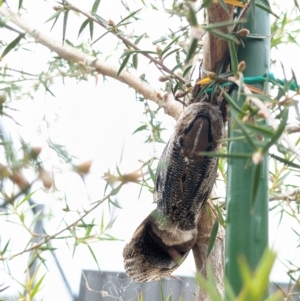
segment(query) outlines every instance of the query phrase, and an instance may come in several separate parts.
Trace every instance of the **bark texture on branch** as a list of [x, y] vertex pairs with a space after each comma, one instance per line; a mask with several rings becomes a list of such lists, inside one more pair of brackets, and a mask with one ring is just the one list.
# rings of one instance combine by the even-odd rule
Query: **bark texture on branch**
[[[228, 52], [228, 42], [208, 33], [206, 36], [206, 38], [203, 49], [203, 69], [208, 71], [215, 72], [218, 66], [224, 57]], [[224, 10], [220, 4], [212, 4], [207, 7], [207, 19], [208, 25], [226, 21], [232, 20], [233, 16], [233, 6], [227, 5], [229, 14]], [[226, 27], [218, 29], [223, 32], [227, 34], [229, 28]], [[202, 71], [201, 79], [208, 76]]]
[[[223, 228], [219, 226], [217, 237], [213, 248], [208, 258], [207, 255], [208, 245], [215, 220], [209, 217], [204, 210], [198, 225], [198, 236], [195, 244], [193, 248], [193, 253], [197, 272], [206, 277], [208, 264], [210, 264], [215, 277], [216, 287], [221, 296], [224, 291], [223, 276], [224, 278], [224, 250], [225, 232]], [[228, 43], [221, 39], [208, 33], [204, 42], [203, 55], [202, 70], [199, 75], [199, 79], [207, 77], [207, 74], [202, 71], [216, 72], [218, 66], [224, 57], [228, 55]], [[215, 4], [213, 3], [207, 7], [207, 19], [208, 25], [211, 24], [225, 21], [232, 20], [234, 7], [230, 5], [227, 5], [229, 14], [224, 10], [220, 4]], [[209, 297], [205, 292], [198, 284], [196, 295], [196, 301], [207, 301], [211, 299]], [[200, 87], [195, 86], [193, 93], [194, 98], [200, 90]], [[228, 27], [219, 29], [225, 33], [228, 33]]]
[[177, 119], [179, 113], [183, 110], [183, 106], [179, 102], [175, 101], [172, 95], [164, 95], [161, 91], [154, 89], [151, 85], [137, 77], [126, 71], [122, 71], [116, 79], [116, 77], [119, 67], [113, 66], [93, 56], [86, 54], [79, 50], [66, 44], [62, 45], [62, 42], [52, 37], [50, 34], [43, 32], [24, 21], [17, 13], [13, 13], [2, 6], [0, 8], [0, 14], [5, 18], [9, 18], [9, 21], [16, 25], [25, 32], [34, 38], [36, 42], [43, 45], [52, 51], [56, 52], [60, 57], [72, 62], [84, 64], [87, 68], [92, 68], [99, 73], [113, 78], [126, 84], [148, 99], [158, 104], [159, 106], [164, 108], [167, 114]]
[[[205, 209], [203, 211], [201, 218], [198, 225], [198, 234], [197, 238], [196, 243], [193, 248], [193, 252], [195, 263], [197, 268], [197, 272], [201, 274], [205, 277], [207, 276], [207, 266], [210, 265], [214, 274], [215, 279], [216, 287], [220, 295], [223, 295], [224, 291], [223, 279], [224, 261], [224, 255], [225, 251], [224, 248], [225, 232], [224, 228], [220, 226], [214, 246], [208, 258], [206, 255], [208, 250], [208, 246], [212, 230], [215, 220], [212, 216], [211, 217]], [[208, 301], [210, 300], [209, 296], [205, 293], [199, 285], [197, 285], [196, 298], [197, 301]]]

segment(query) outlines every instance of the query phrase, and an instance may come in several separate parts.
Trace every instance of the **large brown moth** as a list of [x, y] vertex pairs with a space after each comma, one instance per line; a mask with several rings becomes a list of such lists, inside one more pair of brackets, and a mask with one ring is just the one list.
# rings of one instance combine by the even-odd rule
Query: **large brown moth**
[[176, 124], [175, 130], [164, 150], [158, 164], [156, 175], [154, 198], [157, 203], [157, 208], [142, 222], [133, 235], [132, 239], [125, 247], [123, 253], [125, 270], [132, 279], [142, 282], [158, 280], [172, 273], [186, 257], [195, 243], [197, 235], [197, 225], [204, 204], [210, 194], [216, 178], [218, 160], [217, 156], [207, 156], [202, 152], [218, 152], [219, 141], [222, 137], [224, 124], [221, 109], [217, 106], [206, 102], [192, 103], [182, 113]]

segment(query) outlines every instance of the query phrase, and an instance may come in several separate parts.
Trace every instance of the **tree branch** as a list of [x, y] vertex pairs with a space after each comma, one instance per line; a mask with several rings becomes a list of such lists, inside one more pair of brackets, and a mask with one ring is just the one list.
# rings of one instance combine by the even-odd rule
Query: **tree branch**
[[[89, 19], [98, 24], [104, 28], [109, 32], [113, 34], [122, 41], [125, 45], [129, 46], [133, 49], [138, 51], [142, 49], [140, 49], [133, 43], [122, 35], [122, 32], [118, 31], [116, 27], [116, 31], [112, 30], [111, 31], [111, 26], [105, 24], [99, 20], [91, 14], [82, 10], [77, 7], [76, 7], [69, 2], [67, 0], [68, 6], [67, 8], [71, 9], [85, 16]], [[174, 73], [168, 68], [163, 64], [161, 60], [158, 60], [147, 53], [140, 52], [142, 56], [143, 55], [149, 59], [151, 61], [160, 69], [171, 75], [176, 79], [183, 84], [187, 83], [186, 82], [183, 78]]]
[[300, 187], [298, 187], [294, 189], [289, 191], [284, 192], [280, 194], [273, 194], [273, 195], [269, 197], [269, 201], [285, 200], [289, 201], [293, 201], [298, 199], [300, 195]]
[[[222, 295], [224, 291], [223, 277], [224, 269], [224, 248], [225, 232], [223, 228], [219, 227], [217, 238], [215, 241], [214, 246], [208, 258], [207, 256], [207, 252], [211, 234], [215, 219], [208, 216], [204, 209], [202, 215], [199, 221], [198, 230], [198, 234], [195, 246], [193, 248], [193, 253], [197, 272], [206, 277], [208, 262], [211, 266], [215, 277], [217, 291]], [[208, 32], [203, 49], [203, 69], [209, 71], [216, 72], [217, 68], [220, 63], [228, 54], [228, 45], [227, 41], [222, 40]], [[233, 16], [233, 6], [228, 5], [228, 14], [219, 3], [212, 3], [207, 8], [207, 18], [208, 24], [213, 24], [225, 21], [232, 20]], [[208, 296], [201, 286], [197, 285], [196, 301], [208, 301], [209, 297]], [[199, 79], [207, 77], [207, 74], [201, 70], [199, 75]], [[193, 93], [195, 97], [201, 87], [195, 87]], [[227, 34], [228, 29], [225, 27], [220, 30]], [[210, 195], [213, 196], [214, 192]]]
[[119, 68], [108, 64], [106, 62], [84, 53], [75, 48], [65, 44], [64, 45], [47, 33], [43, 32], [27, 23], [17, 14], [12, 12], [1, 6], [0, 9], [0, 14], [5, 18], [9, 18], [9, 21], [14, 24], [34, 38], [36, 42], [45, 46], [52, 51], [56, 52], [60, 57], [72, 62], [84, 64], [88, 68], [92, 68], [99, 73], [114, 78], [128, 85], [146, 98], [155, 102], [159, 106], [164, 108], [167, 114], [177, 119], [179, 113], [182, 111], [183, 107], [180, 103], [175, 101], [171, 95], [163, 95], [161, 91], [155, 89], [146, 82], [126, 71], [122, 71], [117, 78], [116, 77]]
[[300, 126], [298, 125], [288, 125], [287, 127], [286, 125], [286, 130], [288, 134], [290, 134], [300, 132]]
[[[192, 249], [197, 272], [201, 274], [205, 277], [207, 277], [207, 267], [209, 264], [212, 269], [215, 278], [216, 288], [221, 296], [223, 295], [224, 291], [223, 276], [224, 278], [224, 260], [225, 248], [224, 250], [225, 242], [225, 229], [221, 226], [219, 227], [217, 236], [212, 249], [209, 256], [207, 258], [207, 252], [213, 226], [216, 219], [213, 215], [209, 216], [208, 211], [204, 209], [199, 221], [198, 228], [198, 234], [197, 238], [196, 243]], [[208, 301], [211, 299], [198, 283], [196, 294], [196, 301]]]

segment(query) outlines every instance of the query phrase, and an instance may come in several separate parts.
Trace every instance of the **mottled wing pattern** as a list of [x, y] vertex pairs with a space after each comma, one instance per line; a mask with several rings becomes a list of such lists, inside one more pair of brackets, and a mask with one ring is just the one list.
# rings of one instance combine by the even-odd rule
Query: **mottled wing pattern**
[[201, 208], [210, 194], [215, 181], [218, 162], [217, 156], [205, 156], [202, 152], [216, 152], [218, 148], [218, 142], [223, 136], [223, 119], [219, 107], [204, 102], [193, 104], [186, 108], [177, 122], [175, 130], [164, 150], [157, 167], [155, 187], [155, 199], [157, 203], [157, 209], [148, 216], [137, 229], [131, 240], [125, 247], [123, 252], [125, 269], [128, 275], [134, 280], [143, 282], [161, 279], [172, 273], [186, 257], [193, 246], [197, 236], [197, 222], [201, 215]]

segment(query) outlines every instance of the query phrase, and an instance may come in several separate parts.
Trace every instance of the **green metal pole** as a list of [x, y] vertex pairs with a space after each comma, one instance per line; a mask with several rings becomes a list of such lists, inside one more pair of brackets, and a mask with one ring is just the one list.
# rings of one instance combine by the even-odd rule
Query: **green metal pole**
[[[268, 156], [264, 156], [260, 176], [260, 180], [253, 209], [251, 206], [251, 193], [254, 168], [251, 160], [231, 158], [228, 161], [227, 186], [227, 219], [226, 234], [225, 275], [237, 295], [242, 289], [242, 282], [238, 265], [237, 258], [241, 255], [245, 256], [249, 265], [252, 269], [256, 268], [264, 251], [268, 244]], [[243, 76], [256, 76], [263, 75], [269, 71], [270, 35], [270, 26], [268, 13], [256, 7], [255, 15], [250, 9], [247, 16], [248, 22], [244, 27], [249, 29], [251, 34], [258, 34], [266, 39], [245, 38], [245, 47], [239, 47], [238, 52], [239, 61], [246, 61], [246, 67]], [[229, 153], [253, 153], [253, 151], [246, 142], [238, 140], [229, 142], [228, 149]], [[229, 138], [242, 135], [236, 127], [232, 127], [229, 123]], [[237, 93], [234, 92], [232, 96], [241, 107], [245, 99], [237, 99]], [[263, 85], [257, 84], [257, 88], [263, 89]]]

